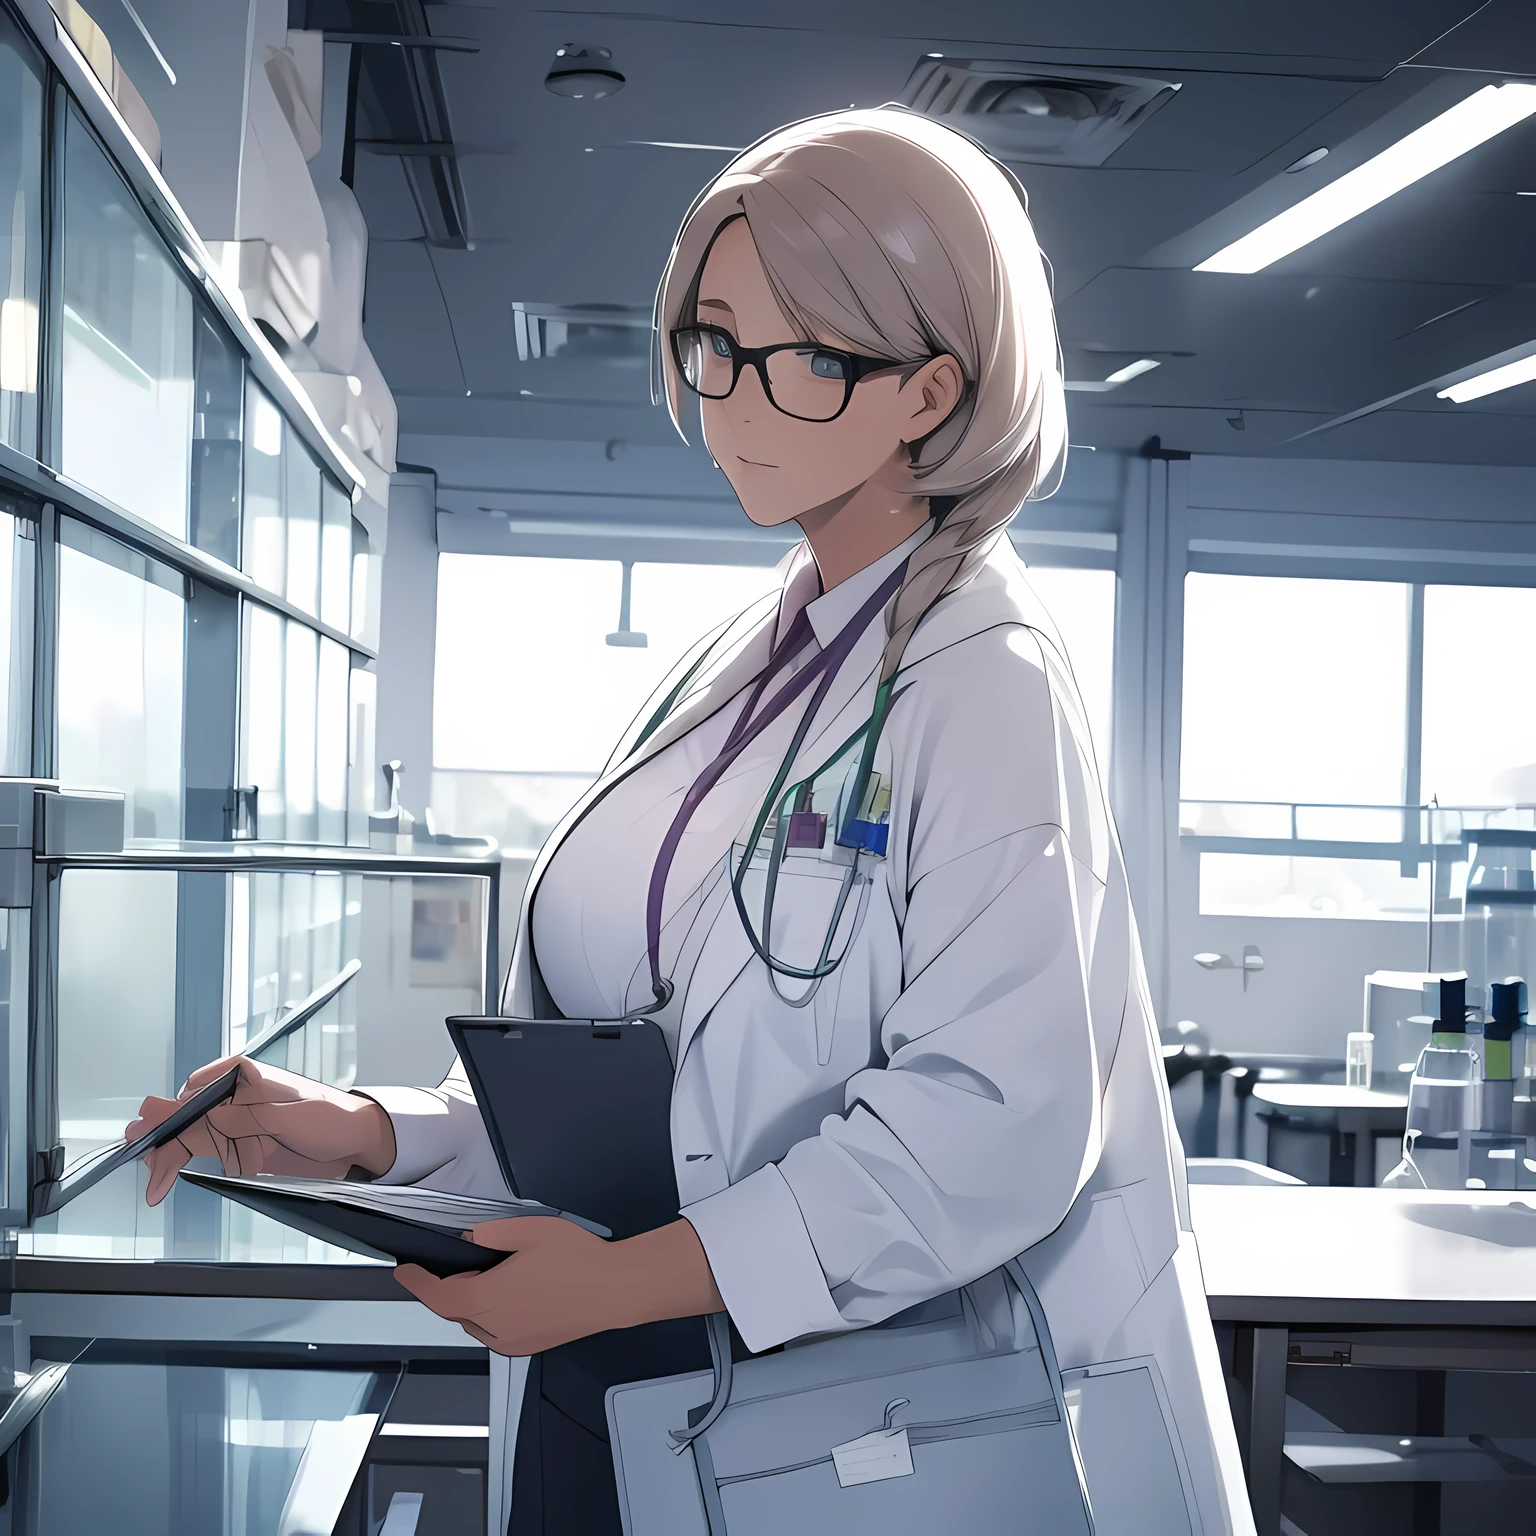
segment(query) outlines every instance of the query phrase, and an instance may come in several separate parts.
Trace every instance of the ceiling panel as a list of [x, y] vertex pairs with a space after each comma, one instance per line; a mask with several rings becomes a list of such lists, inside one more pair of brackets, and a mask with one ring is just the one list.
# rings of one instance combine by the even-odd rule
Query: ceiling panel
[[[1068, 402], [1074, 441], [1134, 449], [1151, 434], [1191, 451], [1536, 461], [1528, 388], [1456, 411], [1423, 394], [1295, 445], [1296, 434], [1536, 335], [1536, 197], [1536, 124], [1509, 133], [1260, 275], [1193, 274], [1189, 267], [1218, 244], [1322, 182], [1278, 175], [1291, 160], [1320, 144], [1361, 157], [1405, 131], [1400, 118], [1470, 89], [1458, 70], [1513, 68], [1536, 50], [1536, 7], [1527, 0], [1494, 0], [1458, 27], [1477, 0], [1309, 0], [1236, 7], [1227, 0], [1079, 0], [1072, 6], [1019, 5], [1018, 0], [840, 0], [668, 0], [609, 0], [602, 11], [556, 11], [472, 2], [428, 8], [435, 33], [478, 38], [481, 52], [440, 57], [475, 248], [425, 251], [399, 161], [359, 153], [356, 188], [373, 236], [367, 335], [400, 398], [402, 429], [455, 435], [675, 442], [664, 413], [650, 406], [644, 368], [567, 360], [520, 363], [511, 328], [512, 301], [648, 305], [682, 212], [731, 151], [642, 147], [635, 140], [737, 147], [799, 115], [896, 98], [924, 52], [1137, 71], [1179, 81], [1182, 91], [1102, 168], [1020, 165], [1038, 235], [1053, 264], [1069, 373], [1096, 378], [1133, 355], [1158, 354], [1160, 368], [1107, 395], [1074, 394]], [[578, 40], [610, 46], [628, 84], [601, 102], [562, 99], [541, 85], [556, 46]], [[1262, 213], [1235, 205], [1249, 195], [1274, 204]], [[1397, 68], [1417, 55], [1446, 69]]]
[[[1337, 0], [1290, 0], [1286, 4], [1234, 5], [1228, 0], [1186, 0], [1157, 4], [1142, 0], [1076, 0], [1072, 6], [1020, 5], [1017, 0], [953, 0], [937, 12], [929, 0], [842, 0], [834, 7], [821, 0], [774, 0], [771, 22], [779, 30], [895, 36], [939, 42], [982, 41], [997, 45], [1143, 54], [1276, 55], [1339, 68], [1368, 65], [1387, 69], [1422, 48], [1466, 16], [1469, 0]], [[696, 24], [764, 26], [765, 7], [760, 0], [670, 0], [666, 19]], [[564, 24], [594, 34], [619, 18], [655, 18], [655, 0], [607, 0], [601, 10], [566, 11]], [[434, 28], [463, 32], [467, 15], [500, 9], [485, 5], [433, 6]]]
[[1536, 76], [1536, 31], [1533, 27], [1530, 0], [1489, 0], [1469, 10], [1464, 20], [1418, 54], [1415, 62], [1422, 66], [1452, 69], [1504, 71]]
[[1157, 354], [1189, 350], [1195, 357], [1168, 359], [1161, 368], [1121, 387], [1117, 395], [1185, 404], [1245, 404], [1346, 411], [1420, 380], [1404, 377], [1383, 349], [1390, 340], [1455, 305], [1486, 296], [1487, 290], [1451, 284], [1417, 284], [1191, 272], [1182, 269], [1109, 269], [1059, 307], [1063, 345]]
[[1248, 169], [1363, 90], [1360, 82], [1310, 79], [1287, 75], [1263, 76], [1214, 73], [1191, 73], [1183, 77], [1177, 96], [1151, 117], [1107, 163], [1114, 169], [1188, 170], [1226, 176]]

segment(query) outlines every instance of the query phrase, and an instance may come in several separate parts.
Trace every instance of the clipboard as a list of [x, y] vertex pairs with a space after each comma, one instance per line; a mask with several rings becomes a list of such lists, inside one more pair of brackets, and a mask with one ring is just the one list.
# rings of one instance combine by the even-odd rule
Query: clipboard
[[471, 1084], [503, 1176], [514, 1193], [581, 1214], [624, 1238], [673, 1222], [680, 1210], [671, 1139], [671, 1100], [674, 1072], [664, 1035], [653, 1021], [527, 1020], [504, 1016], [455, 1016], [446, 1022]]
[[483, 1248], [460, 1235], [478, 1222], [531, 1215], [563, 1218], [606, 1238], [606, 1229], [581, 1217], [537, 1202], [490, 1201], [372, 1183], [254, 1175], [242, 1177], [181, 1170], [180, 1179], [264, 1214], [293, 1229], [361, 1255], [394, 1263], [414, 1263], [439, 1277], [491, 1268], [508, 1257], [505, 1251]]

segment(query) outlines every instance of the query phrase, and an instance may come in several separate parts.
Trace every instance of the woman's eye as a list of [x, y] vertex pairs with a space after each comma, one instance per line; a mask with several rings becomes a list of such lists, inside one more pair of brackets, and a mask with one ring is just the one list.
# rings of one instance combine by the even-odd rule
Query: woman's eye
[[834, 354], [823, 352], [816, 352], [811, 355], [810, 368], [813, 375], [820, 378], [842, 381], [846, 379], [847, 373], [845, 359]]
[[712, 331], [709, 335], [712, 348], [716, 355], [723, 357], [728, 357], [731, 350], [729, 340], [722, 334]]

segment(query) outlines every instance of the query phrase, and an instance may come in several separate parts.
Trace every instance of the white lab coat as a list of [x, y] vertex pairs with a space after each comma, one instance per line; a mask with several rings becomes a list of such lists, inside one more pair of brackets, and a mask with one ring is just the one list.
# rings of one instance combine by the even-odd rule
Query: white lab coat
[[[1018, 1253], [1039, 1293], [1063, 1371], [1138, 1357], [1156, 1362], [1171, 1437], [1186, 1467], [1194, 1532], [1246, 1535], [1254, 1530], [1188, 1216], [1183, 1161], [1172, 1120], [1120, 849], [1094, 763], [1081, 702], [1054, 630], [1005, 538], [975, 579], [931, 609], [911, 639], [875, 765], [891, 781], [890, 850], [863, 903], [847, 957], [794, 1029], [774, 1028], [765, 967], [754, 955], [723, 880], [705, 902], [678, 1009], [672, 1143], [683, 1213], [697, 1229], [732, 1319], [750, 1348], [869, 1323], [978, 1278]], [[502, 1011], [529, 1017], [548, 1005], [530, 943], [529, 908], [543, 871], [571, 828], [617, 781], [733, 701], [762, 666], [775, 634], [775, 602], [743, 614], [663, 725], [637, 752], [623, 742], [608, 770], [550, 838], [530, 878]], [[393, 1117], [400, 1157], [388, 1177], [472, 1192], [502, 1187], [465, 1075], [457, 1065], [439, 1090], [372, 1090]], [[876, 617], [833, 682], [796, 761], [810, 772], [869, 718], [886, 626]], [[802, 549], [787, 583], [815, 581]], [[778, 902], [795, 902], [794, 879], [785, 880]], [[855, 577], [873, 591], [879, 569]]]

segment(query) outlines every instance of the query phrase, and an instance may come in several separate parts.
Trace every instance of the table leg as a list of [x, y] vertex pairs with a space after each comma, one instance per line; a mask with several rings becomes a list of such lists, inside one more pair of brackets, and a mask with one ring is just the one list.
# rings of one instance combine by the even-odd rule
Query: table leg
[[[1415, 1435], [1440, 1438], [1446, 1432], [1445, 1415], [1446, 1374], [1442, 1371], [1421, 1371], [1415, 1373]], [[1442, 1489], [1439, 1483], [1422, 1482], [1413, 1485], [1412, 1504], [1412, 1536], [1440, 1536], [1442, 1513], [1441, 1509]]]
[[1248, 1489], [1258, 1536], [1280, 1536], [1281, 1486], [1283, 1466], [1288, 1329], [1281, 1327], [1254, 1327], [1252, 1337], [1252, 1357], [1249, 1383], [1250, 1399], [1250, 1421], [1247, 1465]]
[[1369, 1112], [1341, 1109], [1338, 1113], [1338, 1125], [1340, 1137], [1348, 1136], [1352, 1138], [1352, 1163], [1353, 1183], [1354, 1187], [1370, 1187], [1374, 1185], [1374, 1139]]

